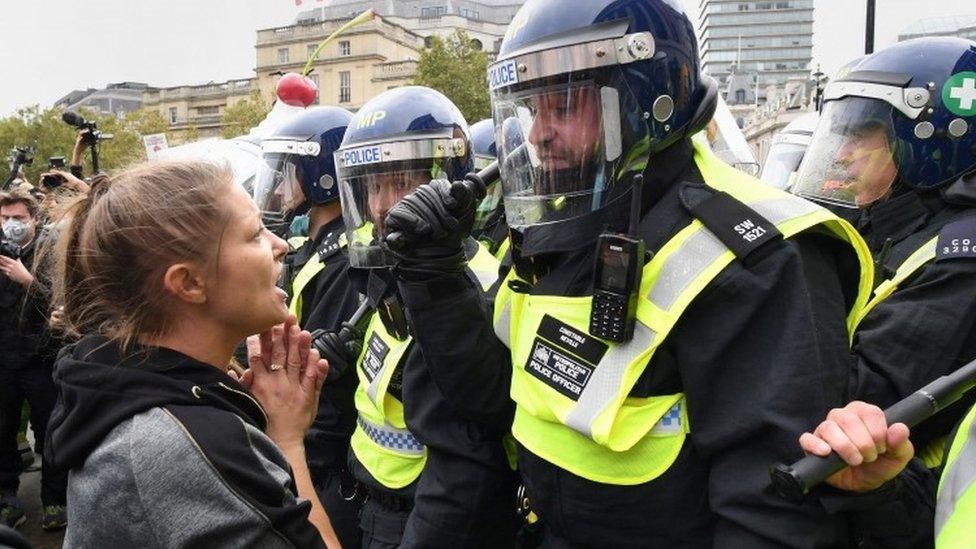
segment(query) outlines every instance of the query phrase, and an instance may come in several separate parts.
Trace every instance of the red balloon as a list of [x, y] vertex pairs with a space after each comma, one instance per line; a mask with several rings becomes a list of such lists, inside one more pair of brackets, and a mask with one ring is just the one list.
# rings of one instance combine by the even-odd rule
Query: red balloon
[[278, 99], [291, 106], [307, 107], [314, 102], [317, 95], [317, 86], [312, 80], [297, 73], [288, 73], [281, 77], [277, 85], [276, 92]]

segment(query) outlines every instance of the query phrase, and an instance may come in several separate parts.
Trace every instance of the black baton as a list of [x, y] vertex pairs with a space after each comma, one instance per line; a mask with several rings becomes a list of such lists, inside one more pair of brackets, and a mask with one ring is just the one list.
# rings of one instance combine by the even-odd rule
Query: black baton
[[[937, 379], [885, 410], [885, 417], [888, 424], [903, 423], [909, 427], [913, 427], [959, 400], [964, 394], [976, 385], [976, 359], [956, 371]], [[848, 466], [837, 453], [833, 452], [827, 457], [809, 455], [791, 465], [775, 464], [770, 471], [773, 488], [785, 499], [799, 503], [809, 491], [823, 482], [829, 477]]]

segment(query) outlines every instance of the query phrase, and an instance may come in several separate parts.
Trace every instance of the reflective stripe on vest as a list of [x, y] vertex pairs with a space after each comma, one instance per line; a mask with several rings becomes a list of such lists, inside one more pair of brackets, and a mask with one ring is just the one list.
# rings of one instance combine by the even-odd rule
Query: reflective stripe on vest
[[[512, 395], [517, 404], [513, 434], [528, 450], [582, 477], [611, 484], [635, 484], [649, 481], [665, 471], [675, 459], [689, 427], [683, 393], [637, 399], [628, 395], [656, 350], [697, 295], [736, 258], [733, 253], [699, 221], [695, 220], [668, 241], [644, 268], [641, 285], [645, 299], [639, 302], [634, 337], [621, 344], [606, 343], [586, 335], [592, 298], [517, 294], [503, 283], [496, 297], [495, 328], [498, 338], [512, 349], [513, 373]], [[848, 328], [868, 299], [873, 273], [868, 247], [852, 227], [820, 206], [762, 185], [746, 175], [722, 164], [709, 154], [696, 147], [696, 159], [708, 185], [740, 200], [774, 224], [786, 239], [816, 226], [853, 245], [862, 267], [858, 296], [848, 318]], [[596, 362], [588, 363], [569, 341], [555, 342], [550, 329], [543, 334], [542, 319], [553, 319], [576, 337], [596, 341], [582, 344], [606, 349]]]
[[369, 422], [360, 416], [358, 419], [358, 425], [373, 442], [382, 447], [400, 453], [421, 456], [424, 452], [424, 445], [418, 441], [414, 435], [405, 429], [398, 429], [388, 425], [376, 425]]
[[[410, 348], [413, 339], [398, 340], [388, 333], [378, 315], [373, 315], [367, 329], [362, 352], [357, 361], [358, 386], [355, 394], [358, 422], [351, 440], [351, 447], [357, 459], [378, 482], [391, 489], [398, 489], [408, 485], [418, 478], [426, 461], [426, 449], [407, 429], [402, 403], [388, 392], [391, 380]], [[479, 245], [478, 251], [469, 262], [469, 269], [485, 289], [491, 287], [498, 278], [498, 263], [483, 245]]]
[[884, 281], [874, 290], [874, 295], [858, 316], [855, 324], [855, 328], [876, 306], [889, 297], [898, 289], [900, 285], [926, 265], [935, 259], [937, 247], [938, 237], [936, 236], [927, 242], [909, 256], [898, 268], [892, 278]]
[[951, 549], [972, 548], [976, 539], [976, 533], [973, 528], [976, 523], [976, 459], [976, 407], [974, 407], [961, 423], [949, 452], [946, 466], [939, 484], [935, 520], [936, 549]]

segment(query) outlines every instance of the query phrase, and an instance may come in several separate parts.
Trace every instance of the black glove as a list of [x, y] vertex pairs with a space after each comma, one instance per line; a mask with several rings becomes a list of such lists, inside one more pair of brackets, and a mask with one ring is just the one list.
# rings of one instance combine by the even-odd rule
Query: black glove
[[399, 201], [388, 213], [385, 221], [389, 231], [386, 242], [391, 251], [398, 256], [405, 266], [424, 269], [452, 271], [463, 268], [465, 261], [463, 242], [470, 234], [474, 223], [479, 191], [483, 194], [483, 188], [469, 180], [451, 183], [445, 180], [435, 180], [420, 187]]
[[312, 333], [312, 344], [319, 352], [321, 357], [327, 360], [329, 364], [329, 369], [326, 380], [332, 382], [342, 377], [354, 364], [362, 350], [362, 343], [365, 335], [353, 325], [349, 323], [343, 323], [339, 332], [319, 330]]

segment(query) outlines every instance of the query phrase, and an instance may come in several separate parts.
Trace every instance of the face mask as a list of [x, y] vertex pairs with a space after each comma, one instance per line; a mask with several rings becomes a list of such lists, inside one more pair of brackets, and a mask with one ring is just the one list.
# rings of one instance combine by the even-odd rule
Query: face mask
[[31, 226], [31, 224], [22, 222], [16, 219], [10, 219], [3, 224], [2, 229], [5, 238], [19, 244], [23, 244], [27, 240]]

